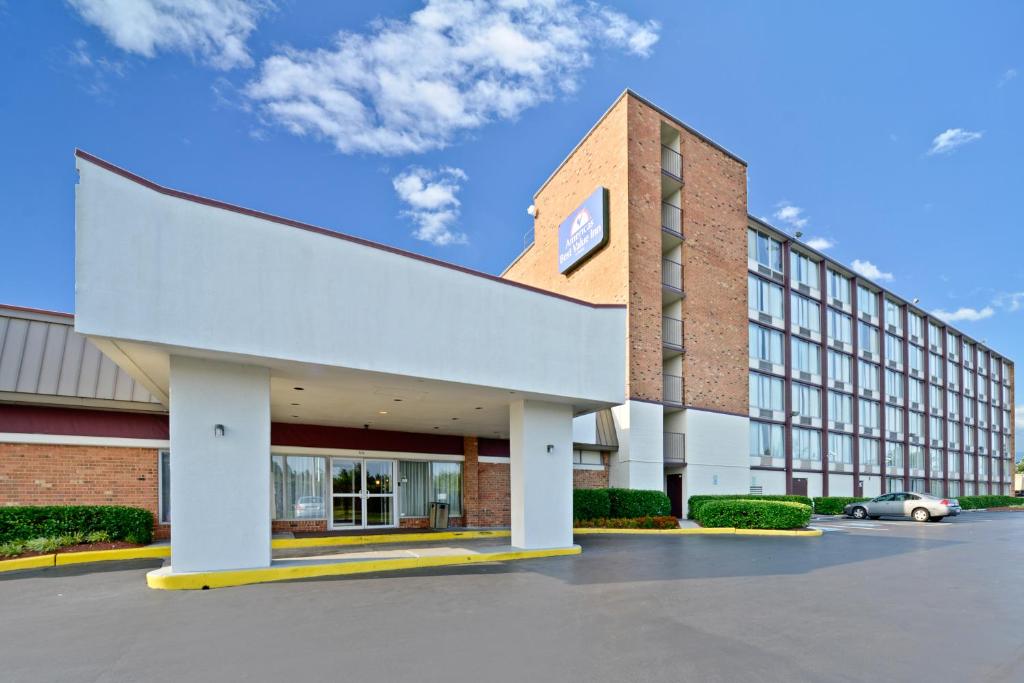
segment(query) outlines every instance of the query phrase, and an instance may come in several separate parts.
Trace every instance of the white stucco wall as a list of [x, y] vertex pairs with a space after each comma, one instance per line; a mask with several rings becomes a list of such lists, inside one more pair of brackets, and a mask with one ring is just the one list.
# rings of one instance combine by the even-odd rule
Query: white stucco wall
[[[170, 443], [172, 452], [170, 493], [173, 522], [172, 564], [175, 572], [246, 568], [269, 566], [271, 558], [269, 493], [270, 489], [270, 426], [269, 371], [264, 368], [171, 356], [171, 379]], [[216, 424], [225, 426], [224, 436], [215, 436]]]
[[684, 413], [686, 441], [686, 496], [749, 493], [751, 471], [749, 465], [749, 418], [688, 408]]
[[562, 404], [533, 401], [516, 401], [510, 405], [510, 477], [512, 545], [521, 548], [554, 548], [571, 546], [573, 541], [572, 526], [572, 415], [570, 407]]
[[664, 490], [663, 456], [664, 408], [659, 404], [630, 400], [624, 404], [611, 408], [619, 445], [618, 451], [609, 458], [609, 485], [615, 487], [638, 489]]
[[624, 400], [626, 312], [621, 308], [595, 308], [382, 249], [163, 194], [79, 157], [76, 226], [76, 329], [86, 335], [164, 344], [183, 349], [199, 349], [450, 381], [568, 399], [582, 398], [616, 404]]

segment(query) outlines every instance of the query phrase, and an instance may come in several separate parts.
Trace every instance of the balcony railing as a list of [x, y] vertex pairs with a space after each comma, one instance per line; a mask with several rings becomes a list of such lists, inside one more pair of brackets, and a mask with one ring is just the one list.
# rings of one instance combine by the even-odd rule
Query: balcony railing
[[685, 463], [685, 434], [672, 432], [664, 432], [663, 459], [664, 463], [674, 464]]
[[667, 174], [678, 180], [682, 181], [682, 158], [679, 152], [669, 147], [663, 145], [661, 154], [662, 170]]
[[663, 258], [662, 263], [662, 279], [663, 285], [677, 291], [682, 292], [682, 264], [667, 258]]
[[679, 349], [682, 349], [682, 340], [683, 328], [681, 320], [667, 315], [663, 315], [663, 334], [662, 336], [663, 346]]
[[682, 212], [681, 208], [668, 202], [662, 202], [662, 226], [663, 230], [678, 237], [682, 237]]
[[666, 373], [663, 376], [663, 402], [667, 404], [681, 406], [683, 402], [682, 400], [683, 392], [683, 378], [677, 375]]

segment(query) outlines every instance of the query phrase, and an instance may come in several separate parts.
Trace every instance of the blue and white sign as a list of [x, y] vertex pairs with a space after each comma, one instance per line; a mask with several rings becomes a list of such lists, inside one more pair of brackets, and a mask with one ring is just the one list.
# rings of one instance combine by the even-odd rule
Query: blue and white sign
[[559, 225], [559, 251], [558, 258], [559, 272], [563, 274], [574, 268], [608, 242], [607, 199], [607, 189], [599, 187], [575, 210]]

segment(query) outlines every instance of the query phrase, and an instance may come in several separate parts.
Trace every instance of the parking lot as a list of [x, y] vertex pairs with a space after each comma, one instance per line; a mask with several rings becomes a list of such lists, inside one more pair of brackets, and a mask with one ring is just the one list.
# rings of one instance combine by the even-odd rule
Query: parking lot
[[160, 562], [142, 561], [10, 574], [0, 579], [0, 681], [56, 681], [369, 680], [382, 681], [902, 681], [907, 680], [1024, 681], [1024, 586], [1024, 514], [979, 512], [934, 525], [895, 520], [857, 523], [829, 518], [814, 522], [825, 529], [823, 537], [578, 536], [585, 553], [576, 557], [188, 592], [151, 591], [145, 587], [144, 573]]

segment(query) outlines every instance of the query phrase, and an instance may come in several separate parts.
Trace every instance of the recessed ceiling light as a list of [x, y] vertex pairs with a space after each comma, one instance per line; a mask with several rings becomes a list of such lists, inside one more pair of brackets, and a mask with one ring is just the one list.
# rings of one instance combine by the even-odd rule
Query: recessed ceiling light
[[388, 414], [388, 411], [382, 410], [377, 412], [379, 412], [379, 414], [384, 415]]
[[297, 387], [293, 387], [293, 389], [299, 391], [303, 391], [304, 389], [303, 387], [295, 386]]
[[404, 399], [398, 398], [394, 398], [393, 401], [398, 402], [400, 402]]
[[435, 426], [434, 428], [433, 426], [433, 429], [438, 430], [439, 428], [439, 426]]
[[299, 417], [298, 415], [293, 415], [290, 417], [298, 419], [296, 418], [300, 418]]
[[300, 404], [298, 403], [292, 403], [289, 405], [294, 406], [300, 406]]
[[476, 410], [481, 410], [484, 408], [480, 406], [479, 406], [474, 409]]
[[452, 417], [451, 420], [457, 420], [460, 418], [456, 417]]

